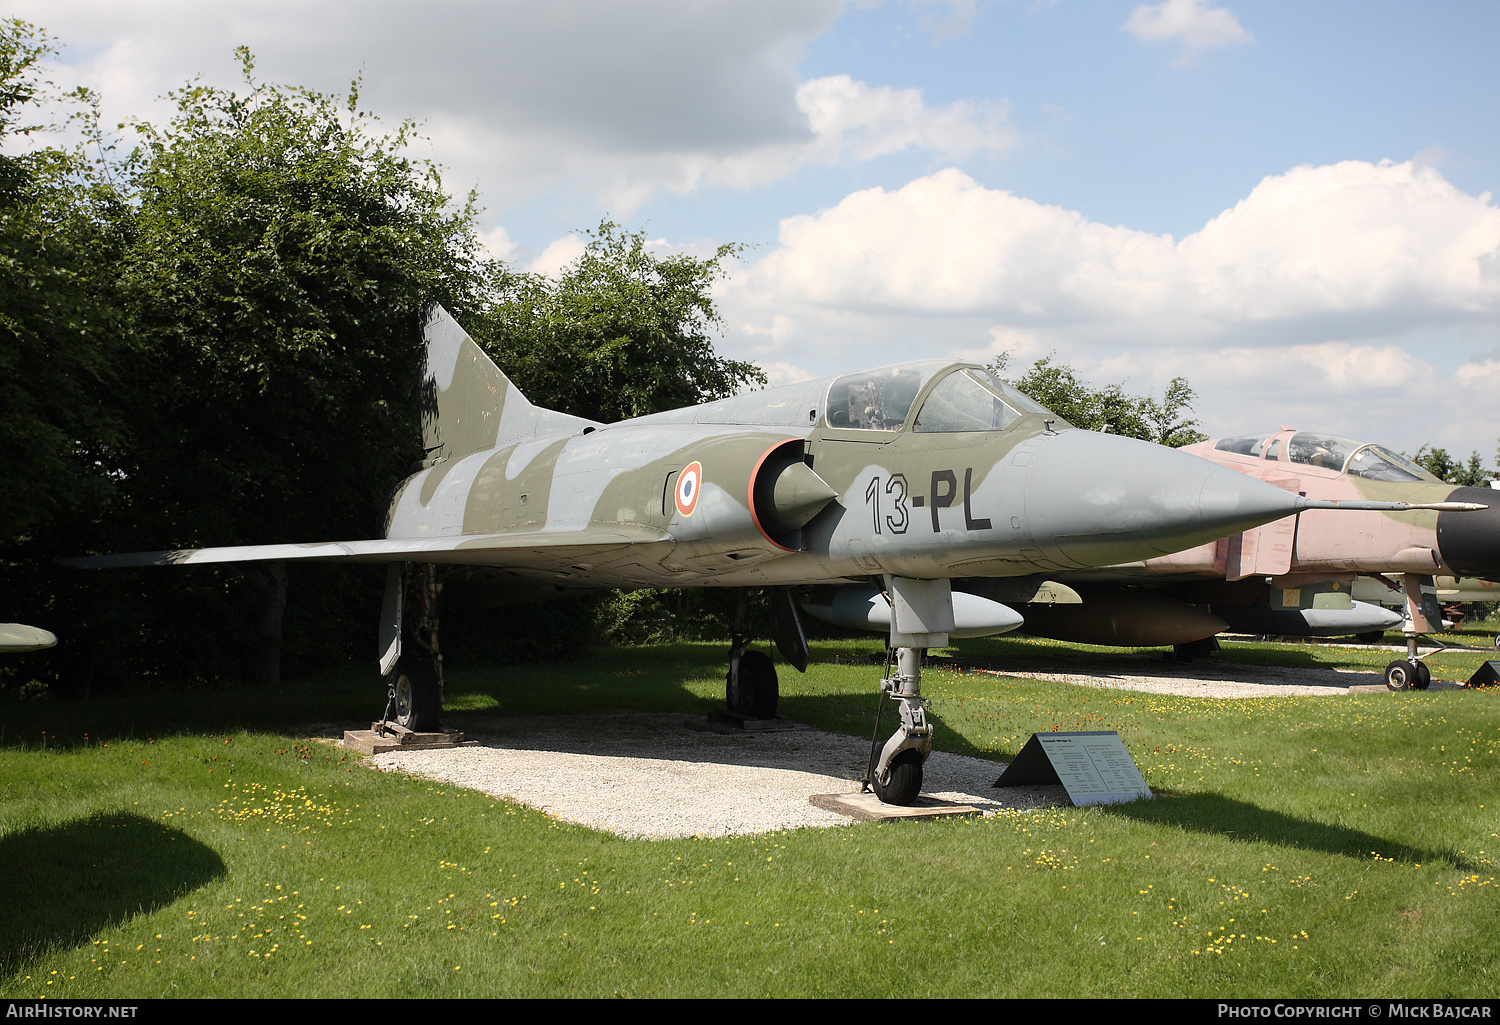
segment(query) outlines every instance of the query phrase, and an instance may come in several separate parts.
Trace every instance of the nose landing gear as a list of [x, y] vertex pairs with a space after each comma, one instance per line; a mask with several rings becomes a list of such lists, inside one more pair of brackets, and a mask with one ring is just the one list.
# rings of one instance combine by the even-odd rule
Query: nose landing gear
[[1385, 670], [1384, 679], [1388, 690], [1427, 690], [1431, 681], [1430, 668], [1418, 656], [1418, 636], [1432, 631], [1434, 621], [1441, 629], [1441, 611], [1436, 602], [1436, 596], [1431, 577], [1424, 577], [1417, 574], [1408, 573], [1403, 575], [1402, 586], [1406, 599], [1405, 620], [1403, 627], [1407, 643], [1407, 658], [1391, 662]]
[[931, 703], [920, 694], [920, 664], [924, 649], [904, 646], [894, 649], [898, 673], [881, 681], [882, 705], [887, 696], [899, 702], [900, 723], [895, 733], [878, 750], [879, 710], [876, 719], [876, 734], [872, 739], [870, 761], [864, 784], [882, 803], [904, 806], [911, 805], [919, 795], [923, 779], [923, 767], [931, 752], [931, 729], [926, 717], [926, 707]]
[[881, 681], [881, 706], [888, 696], [899, 703], [900, 726], [877, 751], [880, 714], [877, 709], [876, 723], [864, 787], [886, 804], [910, 806], [920, 794], [924, 765], [931, 753], [932, 731], [926, 715], [931, 702], [920, 694], [921, 658], [928, 647], [945, 647], [954, 624], [950, 581], [885, 577], [884, 595], [893, 607], [890, 643], [897, 672]]

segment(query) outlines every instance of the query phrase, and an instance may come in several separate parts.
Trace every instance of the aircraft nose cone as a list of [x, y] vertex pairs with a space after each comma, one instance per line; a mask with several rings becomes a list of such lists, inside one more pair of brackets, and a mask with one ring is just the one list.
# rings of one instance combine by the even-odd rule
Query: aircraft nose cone
[[1133, 439], [1073, 429], [1046, 440], [1034, 457], [1027, 485], [1027, 512], [1030, 523], [1052, 535], [1053, 544], [1067, 559], [1080, 565], [1108, 565], [1184, 550], [1294, 513], [1297, 495], [1183, 452]]
[[1437, 521], [1437, 542], [1442, 561], [1460, 575], [1470, 575], [1489, 579], [1500, 578], [1500, 490], [1471, 487], [1459, 487], [1448, 496], [1447, 501], [1477, 503], [1490, 507], [1479, 511], [1439, 513]]

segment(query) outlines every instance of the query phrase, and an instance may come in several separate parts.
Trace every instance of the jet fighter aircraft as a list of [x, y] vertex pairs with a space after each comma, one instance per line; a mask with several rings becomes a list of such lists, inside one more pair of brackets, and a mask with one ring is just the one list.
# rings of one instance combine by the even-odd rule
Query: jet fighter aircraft
[[[787, 585], [875, 583], [881, 593], [898, 671], [881, 686], [899, 704], [900, 726], [873, 760], [869, 784], [886, 803], [909, 804], [917, 795], [932, 739], [920, 689], [920, 653], [956, 632], [1013, 629], [1020, 617], [996, 600], [973, 595], [954, 603], [952, 577], [1021, 578], [1026, 598], [1046, 589], [1024, 579], [1057, 571], [1157, 559], [1310, 508], [1334, 508], [1200, 458], [1144, 442], [1079, 430], [972, 364], [920, 361], [795, 384], [607, 425], [533, 406], [442, 308], [432, 306], [425, 320], [420, 412], [426, 457], [391, 498], [383, 539], [184, 550], [70, 560], [94, 568], [295, 559], [388, 563], [379, 663], [397, 723], [417, 730], [433, 727], [442, 703], [436, 596], [445, 583], [495, 587], [517, 602], [600, 588], [705, 586], [774, 589], [771, 631], [787, 660], [804, 669], [808, 653]], [[750, 625], [742, 613], [734, 625], [726, 691], [732, 710], [763, 719], [775, 713], [778, 683], [769, 656], [748, 648]]]
[[[1322, 509], [1309, 510], [1178, 553], [1134, 563], [1061, 575], [1080, 594], [1081, 604], [1024, 610], [1029, 632], [1080, 642], [1185, 646], [1224, 630], [1299, 636], [1372, 635], [1407, 624], [1411, 635], [1407, 664], [1391, 663], [1401, 681], [1420, 680], [1426, 667], [1415, 661], [1415, 635], [1436, 628], [1440, 619], [1433, 580], [1436, 574], [1500, 579], [1500, 507], [1482, 511], [1366, 511], [1334, 515]], [[1407, 458], [1377, 444], [1283, 426], [1279, 431], [1208, 440], [1181, 449], [1293, 493], [1329, 500], [1375, 499], [1425, 503], [1492, 504], [1496, 490], [1449, 485]], [[1405, 606], [1406, 616], [1382, 608], [1380, 602]], [[1148, 592], [1120, 590], [1121, 585], [1152, 588]], [[1351, 597], [1358, 576], [1361, 599]], [[1401, 588], [1381, 574], [1399, 576]]]

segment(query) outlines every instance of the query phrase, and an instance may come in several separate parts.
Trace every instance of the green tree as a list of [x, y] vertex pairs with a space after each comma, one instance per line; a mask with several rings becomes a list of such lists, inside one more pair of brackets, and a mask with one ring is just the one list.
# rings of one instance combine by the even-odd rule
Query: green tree
[[[62, 512], [91, 506], [107, 498], [110, 487], [99, 449], [113, 441], [112, 420], [97, 402], [108, 367], [116, 326], [107, 297], [100, 297], [98, 282], [111, 250], [96, 214], [85, 165], [77, 154], [44, 146], [15, 154], [0, 152], [0, 451], [0, 542], [13, 543], [32, 534]], [[53, 41], [30, 24], [13, 19], [0, 21], [0, 146], [11, 147], [33, 132], [57, 127], [44, 121], [59, 99], [42, 76], [45, 63], [55, 52]]]
[[[1178, 447], [1204, 440], [1207, 436], [1196, 429], [1201, 421], [1190, 416], [1196, 395], [1184, 377], [1173, 378], [1159, 401], [1150, 395], [1134, 396], [1125, 392], [1123, 383], [1095, 387], [1081, 379], [1070, 364], [1059, 361], [1054, 353], [1035, 362], [1025, 374], [1010, 383], [1076, 427], [1137, 438], [1173, 447]], [[1009, 353], [1003, 353], [988, 366], [997, 375], [1003, 375], [1010, 362]]]
[[1495, 471], [1485, 468], [1477, 451], [1473, 451], [1467, 462], [1455, 459], [1445, 449], [1424, 444], [1411, 459], [1444, 481], [1453, 485], [1488, 488], [1490, 479], [1500, 476]]
[[547, 408], [608, 422], [725, 397], [767, 379], [755, 364], [722, 358], [715, 352], [711, 332], [720, 322], [711, 294], [712, 283], [724, 274], [723, 264], [739, 247], [726, 244], [708, 259], [679, 255], [662, 258], [649, 252], [644, 231], [629, 232], [607, 219], [589, 234], [583, 255], [555, 279], [491, 264], [489, 275], [490, 294], [485, 309], [466, 326], [529, 399]]
[[[124, 184], [130, 207], [121, 214], [126, 239], [113, 274], [120, 302], [130, 319], [133, 346], [117, 367], [115, 403], [128, 430], [111, 470], [123, 497], [116, 515], [98, 527], [91, 547], [102, 551], [299, 541], [376, 536], [384, 499], [420, 450], [415, 414], [420, 314], [430, 299], [461, 313], [470, 307], [478, 277], [472, 205], [452, 204], [434, 167], [405, 155], [412, 125], [381, 135], [352, 87], [347, 99], [256, 82], [249, 52], [240, 49], [246, 86], [238, 92], [194, 84], [174, 94], [178, 112], [167, 127], [139, 126], [143, 146]], [[131, 646], [197, 674], [278, 678], [288, 572], [274, 563], [177, 575], [139, 574], [140, 612]], [[301, 566], [293, 572], [318, 583], [305, 589], [296, 623], [303, 644], [365, 635], [363, 575]], [[187, 652], [203, 653], [206, 663], [186, 665]], [[163, 647], [174, 642], [184, 656], [168, 656]]]
[[[471, 204], [452, 203], [435, 168], [405, 155], [413, 125], [382, 135], [352, 88], [347, 99], [258, 82], [243, 48], [244, 87], [232, 91], [194, 83], [174, 94], [178, 111], [167, 126], [138, 125], [140, 147], [120, 157], [93, 124], [96, 159], [44, 150], [1, 164], [0, 440], [22, 454], [0, 465], [6, 487], [0, 610], [46, 608], [39, 621], [65, 640], [41, 665], [68, 692], [121, 680], [277, 678], [284, 648], [301, 667], [365, 656], [380, 591], [378, 573], [355, 567], [251, 565], [176, 572], [83, 573], [55, 568], [55, 558], [87, 553], [375, 536], [388, 492], [421, 453], [416, 412], [420, 314], [428, 301], [441, 301], [482, 339], [534, 401], [608, 420], [716, 398], [765, 380], [754, 365], [718, 358], [709, 338], [718, 318], [709, 292], [733, 246], [707, 259], [653, 256], [642, 234], [603, 223], [576, 264], [554, 280], [479, 261]], [[21, 132], [49, 47], [28, 29], [9, 23], [0, 60], [0, 132]], [[601, 617], [596, 635], [609, 637], [619, 616]]]

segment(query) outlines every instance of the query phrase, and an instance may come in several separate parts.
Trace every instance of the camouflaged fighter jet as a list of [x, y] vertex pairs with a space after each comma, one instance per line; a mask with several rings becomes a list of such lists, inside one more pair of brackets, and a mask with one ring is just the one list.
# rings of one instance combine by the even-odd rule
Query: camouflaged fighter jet
[[[951, 578], [1004, 578], [998, 592], [1026, 601], [1048, 590], [1039, 573], [1144, 560], [1206, 543], [1307, 508], [1327, 506], [1202, 459], [1144, 442], [1072, 429], [1060, 418], [971, 364], [921, 361], [791, 385], [607, 425], [533, 406], [445, 311], [434, 306], [425, 320], [420, 406], [426, 458], [390, 499], [384, 539], [203, 549], [72, 560], [86, 566], [177, 565], [287, 559], [389, 563], [379, 661], [397, 723], [416, 729], [432, 728], [441, 707], [441, 669], [435, 604], [439, 586], [490, 586], [514, 601], [534, 601], [589, 589], [704, 586], [773, 589], [771, 635], [787, 660], [804, 670], [808, 651], [787, 585], [832, 584], [855, 588], [843, 600], [889, 637], [898, 669], [881, 687], [899, 704], [900, 727], [871, 760], [870, 784], [882, 801], [907, 805], [917, 797], [932, 738], [920, 690], [920, 653], [956, 634], [996, 632], [1018, 626], [1021, 617], [993, 597], [952, 593]], [[778, 680], [769, 656], [751, 649], [744, 601], [733, 625], [726, 691], [731, 709], [750, 718], [775, 716]]]
[[[1222, 631], [1303, 636], [1363, 635], [1376, 641], [1386, 629], [1403, 628], [1408, 635], [1408, 657], [1387, 667], [1387, 683], [1394, 688], [1424, 687], [1429, 671], [1416, 657], [1416, 635], [1441, 628], [1436, 575], [1500, 579], [1500, 506], [1479, 512], [1434, 511], [1434, 504], [1488, 505], [1498, 494], [1492, 489], [1449, 485], [1415, 463], [1381, 445], [1285, 427], [1279, 430], [1210, 440], [1181, 449], [1293, 493], [1341, 501], [1364, 499], [1428, 503], [1422, 510], [1343, 513], [1309, 510], [1187, 550], [1133, 564], [1064, 575], [1082, 598], [1080, 605], [1027, 612], [1027, 630], [1047, 636], [1092, 643], [1174, 644], [1191, 653], [1195, 642]], [[1153, 587], [1151, 592], [1113, 590], [1119, 583]], [[1381, 605], [1400, 605], [1405, 613], [1392, 612]]]

